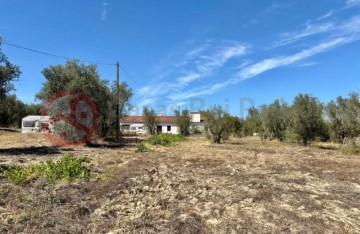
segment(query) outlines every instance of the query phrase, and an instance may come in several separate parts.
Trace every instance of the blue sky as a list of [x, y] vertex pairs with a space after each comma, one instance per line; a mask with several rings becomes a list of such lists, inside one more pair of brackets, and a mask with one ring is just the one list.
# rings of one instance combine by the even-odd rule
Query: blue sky
[[[234, 0], [221, 1], [209, 0], [182, 0], [176, 1], [164, 0], [150, 1], [144, 0], [110, 1], [38, 1], [0, 0], [1, 11], [0, 18], [0, 35], [6, 42], [67, 57], [106, 63], [119, 62], [137, 83], [133, 81], [121, 70], [119, 80], [126, 81], [133, 88], [134, 94], [132, 101], [135, 107], [134, 114], [141, 114], [141, 106], [150, 105], [158, 111], [170, 114], [180, 106], [194, 111], [199, 108], [204, 109], [214, 104], [220, 104], [233, 115], [243, 115], [250, 105], [268, 104], [277, 98], [290, 102], [299, 93], [308, 93], [318, 97], [325, 103], [339, 95], [346, 96], [350, 91], [360, 91], [360, 0], [296, 0], [292, 1]], [[17, 97], [27, 103], [35, 102], [34, 96], [40, 89], [44, 78], [40, 72], [46, 67], [55, 64], [64, 64], [66, 60], [45, 56], [2, 44], [2, 48], [10, 61], [20, 66], [22, 73], [20, 80], [15, 83]], [[115, 66], [98, 66], [101, 79], [115, 80]]]

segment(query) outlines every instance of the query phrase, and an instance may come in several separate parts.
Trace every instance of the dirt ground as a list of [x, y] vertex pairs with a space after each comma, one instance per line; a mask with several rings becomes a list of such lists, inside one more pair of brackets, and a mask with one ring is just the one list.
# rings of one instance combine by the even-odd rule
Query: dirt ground
[[128, 143], [120, 148], [98, 147], [81, 147], [73, 149], [60, 149], [53, 146], [42, 135], [0, 131], [0, 165], [25, 164], [58, 157], [64, 152], [72, 152], [76, 155], [88, 156], [93, 161], [88, 165], [96, 174], [96, 178], [85, 181], [66, 183], [62, 182], [53, 187], [49, 186], [46, 181], [40, 179], [21, 186], [11, 184], [0, 173], [0, 233], [360, 233], [360, 156], [344, 155], [336, 150], [297, 146], [273, 142], [263, 144], [256, 138], [234, 139], [225, 144], [217, 145], [210, 144], [204, 137], [190, 137], [188, 141], [169, 147], [152, 147], [153, 152], [135, 153], [133, 144], [137, 139], [128, 139]]

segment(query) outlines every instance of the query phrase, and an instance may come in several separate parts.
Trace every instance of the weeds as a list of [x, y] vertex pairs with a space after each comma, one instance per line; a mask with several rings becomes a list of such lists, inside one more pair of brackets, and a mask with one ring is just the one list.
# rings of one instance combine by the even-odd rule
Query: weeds
[[344, 154], [353, 155], [360, 155], [360, 146], [358, 145], [354, 142], [351, 143], [347, 145], [342, 147], [341, 150]]
[[188, 140], [183, 136], [175, 134], [159, 134], [161, 135], [157, 135], [149, 137], [146, 142], [152, 145], [158, 145], [169, 146], [177, 142], [182, 142]]
[[83, 157], [74, 157], [74, 155], [70, 153], [65, 153], [63, 157], [59, 160], [54, 162], [53, 160], [48, 160], [47, 163], [46, 173], [47, 177], [48, 178], [50, 183], [54, 183], [57, 180], [64, 179], [67, 181], [72, 181], [76, 179], [78, 179], [89, 178], [91, 174], [89, 169], [88, 169], [82, 164], [90, 162], [89, 158]]
[[150, 151], [148, 147], [143, 143], [142, 142], [137, 144], [136, 144], [135, 148], [135, 152], [137, 153], [139, 152], [141, 153]]
[[49, 184], [54, 184], [58, 180], [72, 181], [78, 179], [89, 178], [91, 175], [91, 171], [82, 164], [89, 161], [89, 159], [84, 157], [76, 157], [70, 153], [65, 153], [62, 158], [56, 161], [50, 159], [46, 163], [32, 164], [25, 166], [18, 166], [10, 167], [4, 172], [4, 176], [11, 182], [15, 184], [19, 184], [28, 181], [33, 178], [43, 177], [47, 177]]

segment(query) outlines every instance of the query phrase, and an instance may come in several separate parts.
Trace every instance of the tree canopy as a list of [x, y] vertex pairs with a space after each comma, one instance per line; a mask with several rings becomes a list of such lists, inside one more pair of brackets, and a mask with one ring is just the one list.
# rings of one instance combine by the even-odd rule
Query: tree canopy
[[12, 82], [13, 81], [20, 76], [21, 72], [19, 67], [11, 63], [6, 56], [2, 51], [1, 46], [1, 44], [2, 40], [0, 36], [0, 99], [3, 99], [5, 96], [7, 94], [14, 89]]
[[20, 128], [21, 124], [22, 118], [28, 115], [39, 115], [41, 111], [41, 106], [36, 104], [26, 104], [16, 98], [16, 95], [8, 95], [3, 98], [0, 102], [1, 107], [0, 110], [0, 126], [5, 127], [9, 127]]
[[[115, 82], [110, 90], [107, 80], [101, 80], [95, 65], [85, 65], [76, 60], [70, 60], [65, 63], [65, 65], [53, 65], [45, 68], [42, 72], [46, 80], [43, 84], [43, 86], [36, 96], [38, 99], [44, 102], [50, 97], [58, 92], [70, 90], [73, 91], [77, 91], [85, 95], [90, 98], [97, 108], [98, 120], [98, 134], [103, 137], [106, 135], [110, 127], [115, 125], [115, 108], [117, 100], [116, 93], [116, 84]], [[119, 86], [120, 93], [119, 97], [120, 109], [120, 117], [130, 106], [130, 100], [132, 95], [132, 91], [124, 81]]]
[[185, 136], [190, 134], [190, 126], [191, 120], [189, 111], [186, 109], [184, 110], [181, 111], [181, 112], [177, 110], [175, 111], [176, 125], [179, 129], [179, 134]]
[[152, 109], [146, 106], [144, 107], [143, 108], [143, 114], [145, 125], [149, 133], [152, 135], [156, 134], [156, 126], [158, 123], [157, 117], [157, 113]]
[[318, 100], [318, 99], [310, 95], [306, 94], [300, 94], [295, 97], [294, 102], [292, 108], [291, 118], [290, 122], [293, 129], [296, 134], [297, 134], [303, 145], [307, 145], [313, 141], [322, 129], [324, 122], [323, 124], [322, 112], [323, 108], [322, 104]]
[[212, 107], [211, 107], [206, 111], [204, 113], [206, 120], [205, 132], [208, 138], [214, 143], [221, 143], [222, 140], [227, 139], [232, 129], [232, 122], [229, 114], [225, 112], [221, 106], [217, 105], [216, 105]]
[[344, 98], [340, 96], [334, 101], [329, 102], [327, 106], [326, 105], [326, 110], [327, 116], [329, 120], [330, 136], [332, 140], [343, 144], [347, 138], [354, 138], [360, 134], [360, 102], [358, 93], [350, 93], [348, 98]]
[[262, 136], [265, 138], [273, 139], [277, 139], [280, 141], [284, 141], [285, 137], [285, 131], [287, 127], [288, 115], [287, 117], [288, 107], [285, 102], [280, 102], [279, 100], [275, 100], [272, 104], [268, 105], [269, 106], [265, 105], [261, 107], [261, 116]]

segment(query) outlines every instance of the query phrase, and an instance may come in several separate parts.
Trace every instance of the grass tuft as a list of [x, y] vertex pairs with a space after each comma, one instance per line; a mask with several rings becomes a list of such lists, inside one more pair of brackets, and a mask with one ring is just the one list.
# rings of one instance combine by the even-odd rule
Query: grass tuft
[[135, 148], [135, 152], [138, 153], [149, 152], [150, 150], [143, 142], [139, 142], [141, 143], [136, 144]]
[[348, 144], [350, 145], [343, 146], [341, 149], [341, 150], [344, 154], [353, 155], [360, 155], [360, 146], [359, 146], [355, 144]]
[[25, 166], [21, 166], [19, 165], [11, 167], [4, 171], [4, 176], [11, 182], [15, 184], [20, 184], [30, 180], [31, 178], [46, 177], [50, 184], [54, 184], [58, 180], [72, 181], [78, 179], [89, 178], [91, 175], [91, 171], [82, 164], [91, 160], [85, 157], [76, 157], [70, 153], [64, 153], [63, 157], [56, 161], [50, 159], [46, 163], [32, 164]]
[[176, 134], [159, 134], [161, 135], [157, 135], [149, 137], [146, 141], [148, 143], [152, 145], [156, 145], [169, 146], [177, 142], [181, 142], [186, 141], [188, 140], [183, 136]]

